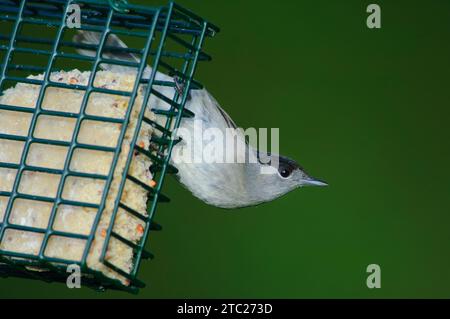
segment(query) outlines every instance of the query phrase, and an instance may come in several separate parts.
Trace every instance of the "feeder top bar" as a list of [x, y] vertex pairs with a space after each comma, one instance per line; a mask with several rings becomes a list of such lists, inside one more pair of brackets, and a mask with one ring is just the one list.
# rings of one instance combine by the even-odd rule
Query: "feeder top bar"
[[[127, 13], [131, 10], [135, 11], [144, 10], [148, 10], [149, 7], [134, 5], [129, 4], [127, 0], [106, 0], [113, 9], [119, 12], [123, 13]], [[177, 9], [194, 18], [195, 20], [202, 21], [208, 24], [208, 27], [215, 33], [220, 32], [220, 28], [209, 22], [205, 20], [191, 11], [185, 8], [178, 5], [175, 2], [171, 1], [168, 3], [173, 6]], [[95, 1], [92, 2], [105, 2], [105, 0]]]
[[129, 11], [127, 9], [128, 4], [127, 0], [108, 0], [109, 3], [112, 8], [117, 11], [121, 12], [125, 12]]

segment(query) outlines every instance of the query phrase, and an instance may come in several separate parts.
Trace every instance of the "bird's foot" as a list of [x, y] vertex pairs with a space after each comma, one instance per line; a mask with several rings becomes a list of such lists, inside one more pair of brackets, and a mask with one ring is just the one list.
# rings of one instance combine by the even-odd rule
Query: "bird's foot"
[[[183, 81], [180, 77], [176, 76], [174, 78], [175, 85], [175, 89], [181, 97], [182, 95], [183, 97], [184, 92], [186, 88], [185, 82], [184, 84]], [[187, 100], [190, 101], [192, 97], [191, 94], [191, 92], [189, 91], [187, 96]]]

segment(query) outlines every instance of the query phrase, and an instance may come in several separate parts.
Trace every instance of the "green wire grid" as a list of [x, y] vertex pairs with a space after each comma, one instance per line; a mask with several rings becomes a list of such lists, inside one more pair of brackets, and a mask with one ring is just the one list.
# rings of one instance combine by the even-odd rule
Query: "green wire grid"
[[[158, 202], [169, 201], [161, 192], [166, 174], [176, 173], [177, 169], [169, 164], [173, 147], [179, 140], [172, 138], [172, 133], [180, 124], [183, 117], [193, 117], [193, 113], [184, 108], [191, 89], [199, 89], [203, 86], [193, 78], [198, 61], [207, 61], [212, 58], [201, 50], [205, 39], [214, 36], [218, 28], [186, 9], [172, 2], [166, 6], [154, 7], [131, 5], [124, 1], [62, 0], [33, 1], [29, 0], [0, 0], [0, 59], [0, 91], [4, 90], [7, 83], [27, 83], [41, 86], [35, 109], [0, 104], [0, 110], [21, 112], [33, 116], [27, 136], [0, 134], [0, 140], [24, 141], [24, 149], [18, 164], [0, 162], [0, 168], [16, 169], [17, 173], [12, 190], [8, 192], [0, 191], [0, 195], [9, 197], [4, 217], [0, 222], [0, 244], [8, 229], [37, 233], [44, 235], [39, 255], [0, 250], [0, 277], [12, 276], [43, 280], [47, 282], [65, 282], [67, 278], [67, 264], [78, 264], [83, 274], [82, 285], [101, 290], [109, 288], [123, 290], [135, 293], [146, 285], [137, 278], [142, 259], [152, 258], [152, 254], [144, 249], [150, 230], [161, 229], [153, 220]], [[128, 155], [100, 259], [103, 264], [129, 280], [129, 287], [87, 267], [87, 259], [106, 201], [133, 106], [139, 90], [144, 84], [143, 103], [132, 140], [130, 151]], [[53, 230], [53, 226], [59, 205], [67, 205], [94, 208], [97, 212], [89, 236]], [[9, 219], [15, 199], [26, 199], [53, 204], [47, 228], [39, 228], [13, 224]], [[95, 75], [101, 64], [108, 64], [130, 67], [138, 71], [132, 92], [113, 90], [94, 86]], [[80, 143], [77, 136], [84, 120], [121, 124], [122, 128], [115, 148]], [[64, 200], [62, 194], [66, 179], [72, 176], [106, 181], [100, 204]], [[70, 165], [75, 149], [86, 149], [114, 153], [111, 169], [108, 175], [82, 173], [71, 170]], [[129, 102], [125, 117], [121, 119], [89, 115], [85, 113], [89, 97], [93, 92], [129, 97]], [[33, 137], [38, 118], [42, 115], [76, 119], [75, 129], [71, 142], [58, 141]], [[56, 198], [50, 198], [19, 193], [19, 185], [23, 173], [30, 171], [61, 175]], [[52, 87], [85, 91], [79, 114], [42, 109], [46, 89]], [[30, 147], [34, 143], [68, 147], [68, 155], [62, 170], [27, 165], [26, 161]], [[91, 73], [87, 85], [69, 84], [51, 81], [50, 74], [58, 70], [55, 65], [57, 59], [64, 59], [73, 63], [92, 63]], [[76, 261], [45, 256], [46, 248], [51, 235], [85, 240], [86, 244], [81, 261]], [[66, 24], [67, 10], [70, 4], [78, 4], [81, 8], [81, 30], [100, 32], [101, 36], [99, 45], [79, 44], [63, 38], [70, 31]], [[135, 244], [113, 231], [115, 220], [119, 207], [146, 223], [141, 241]], [[148, 217], [143, 216], [120, 201], [126, 180], [131, 181], [149, 192], [147, 207]], [[112, 237], [133, 248], [134, 258], [132, 271], [128, 273], [105, 259]], [[153, 164], [150, 169], [157, 184], [155, 188], [149, 187], [128, 173], [134, 151], [149, 157]], [[158, 116], [165, 118], [165, 125], [161, 125], [144, 116], [151, 93], [171, 105], [169, 110], [151, 110]], [[156, 146], [156, 150], [147, 150], [136, 145], [142, 122], [150, 125], [159, 133], [152, 136], [151, 143]], [[120, 48], [108, 46], [107, 39], [110, 34], [141, 40], [145, 44], [140, 48]], [[25, 25], [39, 26], [56, 30], [56, 37], [46, 39], [37, 33], [30, 36], [20, 33]], [[141, 56], [140, 63], [104, 58], [104, 52], [132, 53]], [[13, 63], [15, 53], [31, 54], [38, 59], [45, 59], [45, 65]], [[157, 70], [178, 78], [183, 84], [182, 92], [176, 89], [180, 85], [174, 81], [160, 81], [156, 79]], [[68, 52], [69, 50], [82, 49], [96, 51], [95, 58]], [[36, 72], [44, 73], [43, 80], [30, 79], [16, 74]], [[156, 86], [172, 87], [174, 94], [170, 97], [161, 93]], [[152, 66], [151, 76], [144, 78], [144, 71], [147, 64]], [[31, 271], [26, 267], [35, 267], [47, 270], [42, 272]], [[7, 22], [12, 28], [7, 34], [3, 33]], [[48, 45], [52, 49], [41, 49]]]

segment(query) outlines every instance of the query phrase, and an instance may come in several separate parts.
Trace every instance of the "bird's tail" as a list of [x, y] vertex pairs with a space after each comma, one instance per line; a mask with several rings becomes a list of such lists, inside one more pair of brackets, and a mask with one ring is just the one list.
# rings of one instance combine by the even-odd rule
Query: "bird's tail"
[[[73, 41], [76, 43], [99, 46], [100, 42], [101, 33], [97, 32], [89, 31], [78, 31], [78, 33], [73, 37]], [[102, 56], [113, 60], [118, 60], [122, 61], [140, 63], [140, 58], [134, 54], [126, 52], [116, 51], [111, 51], [105, 50], [102, 52]], [[129, 48], [120, 38], [113, 34], [110, 34], [106, 41], [105, 46], [109, 47], [122, 48]], [[110, 64], [106, 64], [102, 63], [101, 67], [105, 70], [116, 72], [130, 72], [136, 69], [129, 67]], [[87, 49], [77, 49], [78, 53], [85, 56], [94, 57], [96, 56], [96, 51]], [[144, 73], [150, 74], [149, 73], [151, 69], [147, 66]]]

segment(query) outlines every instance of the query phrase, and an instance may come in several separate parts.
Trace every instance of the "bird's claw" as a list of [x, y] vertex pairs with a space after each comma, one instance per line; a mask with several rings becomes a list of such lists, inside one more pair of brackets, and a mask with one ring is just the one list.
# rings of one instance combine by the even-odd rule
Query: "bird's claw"
[[[174, 76], [175, 88], [175, 89], [181, 97], [182, 96], [183, 96], [186, 86], [182, 79], [180, 77], [176, 76]], [[191, 96], [191, 92], [189, 91], [187, 96], [187, 100], [190, 101], [192, 97]]]

